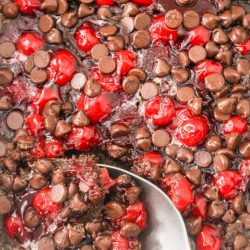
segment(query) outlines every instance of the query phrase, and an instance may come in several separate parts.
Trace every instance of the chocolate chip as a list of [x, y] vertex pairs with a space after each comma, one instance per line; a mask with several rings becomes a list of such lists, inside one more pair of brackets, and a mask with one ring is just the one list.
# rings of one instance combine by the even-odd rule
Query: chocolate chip
[[12, 82], [14, 78], [14, 76], [13, 72], [9, 69], [0, 69], [0, 85], [6, 85]]
[[85, 85], [87, 81], [87, 76], [86, 78], [85, 74], [81, 73], [75, 73], [72, 78], [71, 81], [71, 87], [76, 90], [81, 90]]
[[128, 94], [134, 94], [138, 91], [140, 84], [140, 80], [135, 76], [134, 75], [130, 75], [123, 79], [122, 84], [123, 91]]
[[242, 20], [242, 24], [246, 29], [250, 30], [250, 13], [248, 13], [245, 15], [244, 16]]
[[208, 41], [206, 44], [205, 48], [207, 52], [207, 56], [209, 57], [213, 57], [219, 52], [219, 48], [216, 43], [212, 41]]
[[142, 97], [144, 100], [148, 100], [158, 95], [159, 91], [159, 89], [157, 85], [153, 82], [146, 82], [146, 83], [142, 85], [140, 92]]
[[187, 67], [190, 63], [190, 61], [188, 55], [186, 51], [180, 51], [178, 54], [178, 59], [180, 63], [183, 67]]
[[160, 148], [165, 146], [169, 144], [170, 140], [171, 140], [170, 137], [169, 133], [165, 130], [163, 130], [159, 129], [159, 130], [154, 131], [152, 135], [152, 141], [155, 146]]
[[70, 101], [68, 101], [62, 104], [61, 110], [64, 115], [68, 115], [72, 114], [74, 110], [74, 106], [72, 102]]
[[207, 89], [213, 92], [216, 92], [221, 90], [225, 85], [225, 81], [224, 77], [220, 74], [216, 73], [212, 73], [205, 77], [205, 85]]
[[234, 86], [233, 84], [232, 90], [231, 88], [233, 94], [230, 96], [238, 100], [242, 99], [243, 97], [241, 93], [247, 92], [247, 87], [245, 85], [241, 84], [235, 84]]
[[235, 83], [234, 84], [239, 82], [241, 77], [240, 75], [235, 68], [231, 67], [226, 67], [223, 72], [225, 78], [227, 82], [231, 83]]
[[[44, 236], [46, 237], [41, 237], [43, 238], [39, 239], [38, 244], [38, 250], [45, 250], [43, 249], [50, 250], [55, 250], [55, 246], [53, 241], [50, 237]], [[48, 0], [50, 1], [52, 0]]]
[[107, 146], [107, 150], [109, 155], [113, 158], [119, 158], [125, 155], [127, 155], [125, 154], [129, 151], [128, 150], [126, 147], [115, 144], [111, 144]]
[[248, 240], [241, 234], [239, 234], [235, 236], [234, 241], [234, 249], [244, 249], [248, 244]]
[[236, 102], [235, 98], [222, 98], [218, 100], [217, 105], [219, 111], [224, 114], [230, 114], [235, 111]]
[[6, 144], [2, 141], [0, 141], [0, 157], [4, 156], [6, 153]]
[[43, 111], [46, 116], [59, 116], [61, 112], [61, 103], [59, 101], [55, 100], [50, 100], [52, 101], [49, 101], [45, 104], [44, 109]]
[[98, 250], [109, 250], [111, 248], [112, 242], [112, 238], [110, 236], [106, 235], [101, 235], [97, 237], [96, 238], [94, 242], [94, 243]]
[[0, 196], [0, 205], [1, 203], [0, 210], [0, 215], [6, 214], [10, 212], [12, 207], [12, 206], [11, 202], [7, 196]]
[[141, 49], [146, 47], [150, 44], [151, 40], [151, 38], [149, 32], [145, 30], [138, 30], [140, 31], [136, 31], [133, 35], [132, 42], [133, 46], [137, 49]]
[[153, 72], [155, 76], [159, 77], [163, 77], [167, 75], [170, 71], [170, 65], [166, 62], [168, 61], [162, 60], [164, 59], [157, 58], [154, 65]]
[[10, 129], [15, 130], [19, 128], [22, 128], [24, 121], [23, 114], [21, 112], [17, 111], [13, 111], [11, 112], [7, 115], [6, 120], [7, 125]]
[[54, 185], [58, 184], [65, 183], [66, 180], [64, 175], [64, 171], [61, 169], [56, 169], [53, 173], [52, 178], [52, 182]]
[[219, 17], [222, 25], [226, 28], [230, 27], [232, 23], [233, 19], [232, 21], [232, 16], [230, 11], [229, 10], [227, 11], [223, 11], [225, 12], [221, 13]]
[[38, 214], [33, 208], [30, 207], [25, 211], [24, 216], [24, 220], [25, 226], [27, 226], [29, 228], [35, 228], [39, 226], [40, 224], [40, 216]]
[[13, 142], [17, 142], [18, 137], [21, 136], [27, 136], [29, 134], [27, 130], [22, 128], [20, 128], [16, 130], [15, 133], [13, 140]]
[[68, 193], [68, 191], [64, 184], [56, 184], [58, 185], [53, 185], [51, 189], [51, 198], [53, 202], [58, 203], [62, 203], [66, 200]]
[[30, 180], [30, 187], [36, 190], [40, 189], [46, 186], [48, 181], [42, 174], [37, 173], [35, 174], [34, 174], [32, 178]]
[[190, 48], [188, 53], [189, 57], [189, 58], [192, 62], [196, 64], [206, 59], [207, 53], [205, 48], [199, 45], [195, 45]]
[[240, 5], [232, 5], [231, 8], [231, 12], [233, 21], [239, 20], [243, 18], [243, 17], [246, 13], [244, 7]]
[[225, 9], [228, 9], [231, 5], [231, 0], [219, 0], [217, 1], [218, 9], [221, 11]]
[[194, 3], [196, 1], [194, 0], [176, 0], [176, 3], [180, 5], [185, 5], [183, 6], [187, 5], [190, 5]]
[[241, 140], [241, 134], [236, 132], [236, 133], [227, 134], [225, 137], [226, 145], [227, 143], [227, 148], [230, 150], [236, 150], [236, 149], [238, 146]]
[[217, 107], [215, 107], [213, 111], [213, 113], [215, 120], [219, 122], [223, 122], [229, 119], [230, 118], [230, 114], [225, 114], [219, 111]]
[[70, 202], [70, 206], [74, 211], [79, 212], [83, 212], [87, 210], [88, 210], [88, 206], [84, 201], [80, 194], [78, 193], [76, 193], [72, 198]]
[[207, 150], [210, 152], [214, 152], [221, 148], [222, 146], [222, 141], [220, 136], [216, 135], [213, 135], [209, 137], [206, 142], [206, 146], [205, 144]]
[[125, 212], [124, 207], [119, 203], [115, 201], [112, 201], [108, 202], [105, 206], [105, 210], [107, 214], [110, 218], [117, 219], [123, 216]]
[[243, 212], [245, 204], [245, 200], [243, 194], [239, 193], [241, 194], [239, 194], [235, 197], [234, 198], [232, 201], [232, 207], [234, 211], [238, 214], [241, 214]]
[[121, 23], [122, 25], [125, 29], [127, 33], [131, 33], [134, 29], [134, 22], [133, 18], [126, 16], [122, 18]]
[[0, 110], [2, 111], [6, 111], [12, 108], [13, 106], [11, 97], [7, 95], [4, 95], [0, 97]]
[[87, 222], [85, 226], [86, 231], [90, 234], [92, 238], [96, 238], [98, 234], [102, 231], [102, 226], [101, 222], [96, 221], [94, 222]]
[[72, 182], [70, 182], [68, 189], [68, 197], [71, 198], [78, 192], [78, 185], [76, 183]]
[[188, 102], [188, 106], [191, 112], [196, 116], [200, 115], [202, 112], [202, 102], [203, 104], [202, 98], [193, 98], [195, 99], [190, 99]]
[[237, 115], [238, 115], [246, 119], [250, 116], [250, 100], [248, 99], [244, 99], [246, 98], [239, 100], [237, 105], [236, 107], [236, 111]]
[[196, 11], [190, 10], [186, 11], [185, 11], [183, 15], [183, 26], [187, 29], [192, 29], [198, 26], [200, 22], [200, 18], [199, 14]]
[[241, 44], [246, 42], [248, 38], [248, 33], [244, 28], [240, 27], [235, 27], [230, 31], [229, 36], [230, 40], [235, 44]]
[[35, 67], [34, 60], [34, 56], [32, 55], [28, 57], [28, 58], [24, 63], [24, 69], [26, 73], [30, 74], [32, 69]]
[[92, 59], [98, 60], [104, 56], [108, 56], [109, 52], [109, 51], [106, 45], [102, 44], [96, 44], [96, 46], [95, 44], [91, 50], [91, 56], [94, 58]]
[[19, 9], [17, 5], [14, 3], [11, 2], [3, 4], [2, 8], [2, 12], [5, 17], [9, 19], [13, 19], [17, 17], [19, 13]]
[[178, 152], [177, 155], [177, 159], [182, 162], [190, 163], [193, 162], [194, 158], [194, 156], [192, 150], [182, 147], [181, 147]]
[[246, 141], [242, 143], [241, 142], [239, 149], [239, 153], [245, 158], [246, 158], [250, 157], [250, 141]]
[[9, 171], [16, 172], [17, 168], [17, 164], [16, 161], [10, 158], [5, 158], [3, 164], [4, 164], [4, 168], [5, 166]]
[[56, 247], [58, 247], [60, 249], [68, 248], [70, 245], [68, 231], [68, 229], [64, 227], [56, 231], [53, 237]]
[[184, 87], [178, 88], [177, 91], [176, 95], [179, 102], [184, 104], [188, 104], [187, 103], [195, 98], [195, 93], [193, 88], [191, 87], [186, 86]]
[[200, 169], [187, 169], [186, 172], [186, 176], [189, 181], [195, 185], [199, 185], [201, 183], [201, 179], [202, 173]]
[[137, 15], [136, 16], [134, 20], [134, 26], [136, 30], [147, 30], [150, 26], [152, 22], [150, 15], [149, 15], [145, 13], [141, 13]]
[[187, 69], [179, 67], [180, 68], [173, 68], [171, 72], [172, 72], [174, 78], [177, 83], [183, 83], [187, 81], [189, 77], [189, 73]]
[[230, 161], [226, 155], [222, 154], [216, 154], [213, 160], [214, 162], [214, 166], [216, 170], [220, 172], [224, 171], [229, 168], [230, 164]]
[[138, 198], [141, 192], [141, 190], [138, 186], [134, 186], [129, 188], [128, 188], [126, 192], [126, 199], [128, 200], [129, 204], [134, 204]]
[[69, 5], [68, 7], [68, 1], [66, 0], [57, 0], [58, 4], [57, 14], [60, 15], [64, 14], [68, 9]]
[[97, 82], [91, 79], [88, 79], [88, 80], [84, 88], [84, 93], [89, 97], [95, 97], [100, 93], [102, 89], [100, 84]]
[[13, 176], [11, 176], [7, 174], [1, 174], [0, 177], [1, 186], [2, 186], [4, 190], [9, 191], [12, 189], [14, 179]]
[[80, 2], [87, 4], [93, 3], [95, 1], [93, 0], [80, 0]]
[[102, 27], [101, 27], [99, 31], [102, 36], [106, 37], [115, 35], [117, 33], [118, 29], [115, 25], [107, 25]]
[[95, 249], [91, 246], [93, 245], [85, 245], [83, 246], [82, 246], [80, 250], [93, 250]]
[[122, 226], [122, 227], [120, 231], [121, 236], [122, 236], [129, 239], [129, 238], [133, 238], [138, 237], [141, 231], [137, 224], [129, 222], [128, 222], [126, 223]]
[[131, 16], [135, 16], [139, 13], [139, 9], [138, 9], [137, 5], [131, 2], [129, 2], [125, 4], [123, 11], [123, 15], [126, 16], [126, 15]]
[[58, 7], [58, 1], [56, 0], [44, 0], [41, 5], [41, 10], [43, 10], [47, 13], [53, 13], [57, 11]]
[[81, 110], [79, 111], [72, 116], [72, 120], [71, 121], [73, 125], [81, 127], [81, 126], [85, 126], [89, 125], [90, 121], [89, 119], [83, 110]]
[[61, 17], [61, 25], [64, 27], [69, 29], [74, 27], [77, 24], [78, 20], [77, 14], [74, 12], [68, 12], [64, 13]]
[[41, 31], [45, 33], [49, 32], [54, 26], [55, 24], [54, 20], [52, 16], [47, 14], [42, 15], [39, 19], [38, 26]]
[[250, 71], [250, 64], [249, 60], [243, 58], [239, 58], [241, 59], [238, 59], [237, 64], [237, 69], [238, 73], [240, 73], [242, 75], [248, 75]]
[[214, 186], [210, 187], [204, 192], [204, 195], [207, 199], [212, 200], [217, 200], [219, 198], [219, 194], [218, 187]]
[[53, 134], [56, 128], [56, 125], [59, 119], [58, 118], [58, 117], [50, 115], [46, 115], [46, 117], [44, 119], [44, 123], [45, 129], [49, 132]]
[[67, 122], [63, 120], [59, 120], [57, 123], [56, 128], [54, 134], [56, 137], [60, 137], [64, 136], [71, 131], [71, 127]]
[[190, 217], [186, 219], [186, 224], [188, 232], [192, 235], [196, 235], [201, 231], [202, 227], [202, 217], [200, 216], [198, 217]]
[[208, 29], [211, 30], [215, 29], [218, 25], [220, 20], [219, 16], [218, 16], [215, 14], [211, 12], [206, 12], [208, 13], [203, 14], [201, 23], [202, 23], [203, 26]]
[[235, 152], [231, 150], [230, 150], [227, 148], [222, 148], [218, 150], [217, 153], [219, 154], [223, 154], [227, 156], [227, 157], [231, 159], [235, 158]]
[[47, 174], [48, 173], [52, 170], [53, 166], [52, 162], [50, 160], [44, 159], [40, 159], [36, 161], [34, 165], [35, 169], [38, 171], [43, 174]]
[[240, 217], [240, 218], [242, 221], [245, 229], [248, 230], [250, 229], [250, 215], [246, 213], [243, 213]]
[[50, 54], [46, 51], [39, 51], [35, 53], [33, 58], [35, 66], [39, 68], [45, 68], [49, 65], [50, 59]]
[[232, 209], [230, 209], [226, 211], [222, 218], [222, 221], [229, 224], [234, 222], [236, 218], [235, 213]]
[[129, 134], [129, 128], [125, 125], [120, 123], [118, 124], [113, 124], [111, 127], [111, 136], [114, 138], [127, 135]]
[[182, 24], [183, 18], [182, 14], [176, 9], [172, 9], [174, 10], [170, 10], [166, 13], [165, 18], [165, 23], [167, 27], [171, 29], [175, 29], [179, 27]]
[[50, 44], [62, 44], [63, 40], [61, 31], [59, 29], [53, 28], [46, 34], [46, 36], [45, 37], [47, 42]]
[[182, 169], [181, 168], [180, 164], [176, 163], [178, 162], [170, 158], [167, 158], [163, 167], [163, 170], [165, 174], [170, 174], [178, 172]]
[[227, 33], [225, 33], [222, 29], [218, 28], [214, 30], [213, 31], [212, 38], [214, 42], [218, 43], [219, 44], [223, 44], [227, 43], [229, 39]]
[[99, 59], [98, 63], [98, 67], [101, 72], [105, 74], [110, 74], [114, 72], [116, 68], [116, 63], [112, 57], [108, 56], [103, 56], [103, 57]]
[[208, 207], [207, 212], [208, 217], [212, 219], [216, 219], [222, 217], [225, 212], [225, 207], [222, 201], [212, 201]]
[[78, 11], [78, 17], [81, 18], [88, 16], [94, 13], [95, 11], [95, 9], [93, 7], [83, 3], [82, 2], [79, 6]]
[[28, 184], [27, 181], [19, 176], [16, 176], [13, 183], [13, 189], [15, 192], [19, 192], [24, 190], [24, 188], [25, 190]]
[[14, 43], [10, 42], [4, 42], [0, 44], [0, 55], [1, 57], [6, 59], [11, 58], [14, 53], [16, 49]]
[[200, 167], [209, 167], [212, 162], [212, 158], [209, 152], [201, 150], [200, 150], [195, 153], [195, 163]]
[[145, 81], [147, 76], [144, 70], [143, 70], [139, 68], [134, 68], [130, 70], [128, 74], [129, 75], [133, 75], [137, 77], [141, 82], [144, 82]]
[[73, 245], [77, 245], [84, 239], [85, 235], [85, 231], [83, 226], [81, 225], [74, 225], [76, 226], [71, 226], [69, 229], [69, 240], [72, 246]]
[[98, 8], [97, 12], [97, 16], [98, 15], [100, 19], [105, 20], [109, 20], [107, 19], [111, 18], [112, 14], [109, 8], [105, 7], [101, 6], [103, 7]]
[[27, 135], [23, 135], [25, 136], [19, 136], [17, 139], [17, 147], [22, 150], [26, 150], [34, 148], [33, 147], [35, 142], [35, 138], [33, 136]]
[[47, 71], [43, 69], [39, 69], [35, 68], [33, 70], [32, 68], [30, 75], [30, 79], [34, 84], [38, 85], [42, 84], [46, 82], [48, 77], [47, 72]]
[[117, 36], [109, 36], [107, 39], [107, 46], [110, 51], [115, 52], [116, 52], [123, 49], [125, 45], [125, 42], [123, 37], [119, 35], [115, 35]]

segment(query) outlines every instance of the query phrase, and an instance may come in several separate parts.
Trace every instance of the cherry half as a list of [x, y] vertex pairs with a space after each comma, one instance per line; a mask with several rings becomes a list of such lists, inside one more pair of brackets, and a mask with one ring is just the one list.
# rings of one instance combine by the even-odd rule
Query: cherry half
[[129, 71], [135, 67], [136, 67], [137, 59], [134, 53], [128, 50], [122, 50], [117, 52], [116, 51], [115, 57], [117, 68], [117, 70], [116, 71], [119, 76], [123, 76], [128, 74]]
[[28, 128], [30, 132], [30, 134], [34, 136], [35, 135], [43, 131], [44, 129], [44, 120], [42, 115], [40, 114], [34, 114], [27, 117], [26, 121], [26, 125]]
[[225, 121], [223, 125], [223, 129], [225, 134], [238, 133], [242, 134], [246, 132], [247, 130], [247, 121], [241, 117], [237, 116], [234, 116]]
[[153, 0], [132, 0], [133, 3], [140, 5], [148, 6], [152, 4], [153, 2]]
[[41, 5], [41, 0], [15, 0], [15, 2], [22, 13], [23, 14], [32, 14], [35, 10], [39, 10]]
[[187, 39], [191, 45], [205, 45], [209, 40], [211, 35], [209, 31], [201, 25], [197, 27], [190, 31], [189, 32], [187, 38]]

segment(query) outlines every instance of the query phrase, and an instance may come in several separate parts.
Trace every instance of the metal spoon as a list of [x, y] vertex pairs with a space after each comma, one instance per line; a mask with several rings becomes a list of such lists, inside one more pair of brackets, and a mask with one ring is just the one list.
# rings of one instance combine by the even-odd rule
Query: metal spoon
[[130, 172], [120, 168], [103, 164], [97, 164], [101, 167], [109, 168], [109, 172], [112, 177], [116, 177], [122, 174], [127, 174], [131, 176], [141, 187], [143, 191], [140, 198], [144, 203], [146, 207], [148, 215], [148, 228], [143, 234], [141, 238], [143, 244], [142, 249], [145, 250], [191, 250], [189, 242], [185, 225], [183, 220], [180, 214], [171, 201], [167, 195], [160, 189], [156, 186], [150, 182]]

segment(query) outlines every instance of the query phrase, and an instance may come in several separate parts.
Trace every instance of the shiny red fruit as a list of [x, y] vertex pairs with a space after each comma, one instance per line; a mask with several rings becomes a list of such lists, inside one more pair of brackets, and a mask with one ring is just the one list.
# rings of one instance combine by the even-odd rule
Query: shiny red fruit
[[32, 156], [36, 159], [40, 159], [45, 157], [45, 151], [44, 153], [45, 143], [45, 138], [43, 137], [39, 137], [36, 142], [31, 151]]
[[76, 150], [83, 151], [87, 150], [98, 144], [99, 140], [99, 134], [95, 126], [87, 126], [85, 127], [73, 127], [72, 131], [67, 134], [65, 138], [65, 142], [68, 149], [72, 149]]
[[245, 43], [241, 44], [235, 45], [236, 49], [243, 55], [244, 55], [250, 52], [250, 35], [248, 39]]
[[126, 207], [126, 211], [125, 215], [120, 219], [123, 221], [127, 221], [131, 222], [136, 223], [141, 230], [145, 229], [147, 225], [147, 216], [146, 211], [144, 205], [141, 201], [137, 200], [135, 203]]
[[117, 75], [105, 75], [100, 72], [98, 68], [93, 68], [92, 72], [90, 74], [89, 78], [90, 78], [96, 81], [101, 85], [103, 90], [107, 92], [112, 93], [119, 91], [121, 89], [121, 85], [119, 79], [115, 76]]
[[42, 37], [38, 34], [33, 32], [26, 32], [28, 33], [23, 33], [18, 39], [16, 43], [17, 45], [18, 51], [26, 55], [30, 55], [35, 52], [42, 48], [44, 45], [44, 41]]
[[150, 27], [149, 30], [151, 37], [152, 42], [156, 44], [161, 43], [165, 43], [171, 40], [175, 42], [177, 41], [178, 37], [178, 30], [169, 29], [166, 25], [165, 22], [165, 16], [161, 16], [154, 18]]
[[95, 1], [97, 5], [101, 6], [102, 5], [106, 5], [111, 6], [116, 2], [113, 0], [97, 0]]
[[155, 96], [157, 97], [155, 97], [151, 99], [146, 102], [145, 111], [145, 115], [147, 118], [151, 118], [153, 123], [160, 126], [165, 125], [171, 121], [172, 120], [175, 113], [175, 108], [172, 99], [165, 97]]
[[152, 4], [153, 2], [153, 0], [132, 0], [133, 3], [140, 5], [148, 6]]
[[180, 142], [189, 147], [197, 146], [203, 142], [206, 138], [208, 131], [208, 127], [206, 119], [202, 117], [194, 117], [188, 119], [184, 121], [178, 126], [177, 131], [177, 138]]
[[55, 52], [52, 57], [48, 68], [47, 69], [48, 74], [49, 78], [57, 84], [61, 86], [67, 84], [72, 78], [76, 70], [76, 60], [74, 55], [70, 52], [62, 49]]
[[233, 116], [225, 122], [224, 121], [223, 129], [225, 134], [237, 133], [237, 132], [241, 134], [245, 133], [247, 130], [247, 121], [244, 119], [238, 116]]
[[196, 217], [200, 217], [201, 216], [205, 221], [206, 217], [207, 205], [207, 201], [203, 195], [199, 194], [195, 196], [194, 201], [194, 207], [192, 211], [192, 215]]
[[195, 45], [205, 45], [209, 40], [211, 35], [210, 32], [201, 25], [197, 27], [190, 31], [189, 32], [188, 37], [186, 39], [188, 40], [190, 44], [194, 46]]
[[44, 120], [42, 115], [38, 114], [33, 114], [35, 115], [30, 115], [26, 120], [26, 125], [28, 128], [30, 132], [30, 134], [34, 136], [35, 135], [43, 131], [44, 129]]
[[221, 64], [218, 62], [213, 61], [213, 60], [208, 59], [200, 63], [195, 66], [196, 76], [202, 83], [207, 75], [214, 73], [222, 73], [223, 68]]
[[58, 213], [61, 208], [61, 205], [58, 203], [54, 203], [51, 198], [51, 188], [49, 188], [47, 187], [37, 192], [33, 198], [33, 206], [42, 218], [46, 218], [47, 216], [51, 217], [55, 217]]
[[45, 156], [48, 158], [54, 158], [62, 156], [64, 152], [63, 143], [58, 139], [52, 139], [54, 140], [47, 141], [45, 144], [45, 149], [44, 147], [45, 152]]
[[162, 165], [164, 162], [164, 160], [162, 156], [157, 152], [151, 152], [146, 154], [141, 158], [145, 160], [146, 160], [152, 164], [158, 165]]
[[112, 101], [106, 94], [100, 93], [98, 96], [91, 98], [84, 94], [82, 94], [77, 103], [77, 106], [79, 110], [84, 110], [89, 118], [93, 123], [101, 122], [102, 121], [109, 116], [112, 110]]
[[218, 230], [215, 226], [209, 225], [204, 225], [202, 229], [198, 235], [196, 242], [197, 244], [197, 250], [220, 250], [221, 248], [221, 238]]
[[100, 183], [103, 189], [106, 190], [110, 189], [111, 187], [115, 185], [116, 182], [109, 176], [109, 173], [107, 169], [100, 169], [99, 177], [100, 181]]
[[121, 236], [119, 231], [113, 231], [111, 236], [112, 238], [112, 249], [121, 250], [131, 250], [131, 248], [129, 246], [129, 240]]
[[100, 41], [101, 40], [97, 37], [96, 32], [93, 28], [86, 26], [86, 24], [83, 24], [82, 26], [78, 28], [75, 34], [75, 36], [76, 42], [79, 48], [85, 52], [89, 52], [95, 44], [99, 43]]
[[120, 50], [122, 51], [118, 51], [115, 55], [115, 57], [117, 68], [116, 72], [117, 72], [119, 76], [123, 76], [128, 74], [129, 71], [135, 67], [136, 67], [137, 59], [134, 53], [130, 51], [126, 50]]
[[162, 188], [164, 188], [165, 189], [167, 194], [170, 198], [176, 207], [180, 212], [184, 212], [187, 207], [193, 203], [194, 199], [193, 193], [192, 192], [192, 188], [190, 183], [182, 174], [178, 173], [174, 174], [170, 174], [165, 176], [162, 181]]
[[248, 159], [241, 160], [243, 161], [240, 163], [239, 170], [240, 174], [245, 177], [250, 178], [250, 158]]
[[244, 190], [244, 182], [243, 178], [241, 174], [234, 170], [230, 170], [226, 171], [219, 173], [217, 177], [215, 177], [213, 181], [214, 183], [218, 188], [221, 196], [226, 199], [231, 199], [237, 195], [240, 190]]
[[35, 11], [33, 10], [39, 10], [41, 5], [42, 0], [15, 0], [15, 2], [19, 8], [22, 14], [31, 14]]

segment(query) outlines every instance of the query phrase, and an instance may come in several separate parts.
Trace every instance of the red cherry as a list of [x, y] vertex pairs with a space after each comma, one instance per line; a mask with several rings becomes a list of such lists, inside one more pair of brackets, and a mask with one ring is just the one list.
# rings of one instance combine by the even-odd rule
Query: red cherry
[[98, 96], [91, 98], [84, 94], [82, 94], [77, 103], [77, 106], [79, 110], [85, 110], [85, 111], [87, 115], [93, 123], [96, 123], [102, 121], [109, 116], [112, 110], [112, 101], [107, 94], [101, 93]]
[[164, 161], [163, 157], [157, 152], [151, 152], [146, 154], [141, 158], [145, 160], [146, 160], [152, 164], [159, 165], [163, 165]]
[[48, 74], [50, 79], [54, 81], [58, 85], [62, 86], [68, 83], [72, 78], [76, 70], [76, 60], [73, 54], [70, 52], [66, 50], [57, 50], [53, 55], [51, 59], [49, 67], [47, 69]]
[[220, 235], [218, 230], [215, 226], [209, 225], [204, 225], [202, 229], [198, 235], [196, 243], [197, 243], [197, 250], [220, 250], [221, 248], [221, 240]]
[[207, 59], [207, 60], [204, 61], [200, 63], [195, 66], [196, 76], [201, 82], [203, 82], [206, 76], [213, 73], [222, 73], [223, 68], [221, 64], [212, 60]]
[[123, 221], [127, 221], [135, 223], [139, 226], [141, 230], [145, 229], [147, 225], [147, 216], [146, 211], [144, 205], [141, 201], [137, 200], [134, 204], [130, 205], [127, 206], [125, 215], [120, 219]]
[[111, 187], [115, 185], [116, 182], [109, 176], [109, 173], [107, 169], [100, 169], [99, 180], [100, 178], [100, 183], [101, 185], [104, 190], [106, 189], [106, 190], [111, 188]]
[[181, 212], [185, 211], [185, 210], [189, 205], [193, 203], [194, 197], [192, 192], [192, 188], [190, 183], [182, 174], [178, 173], [174, 174], [170, 174], [165, 176], [162, 181], [162, 188], [166, 189], [166, 192], [178, 210]]
[[207, 203], [207, 201], [203, 195], [199, 194], [195, 196], [194, 201], [194, 207], [192, 211], [192, 215], [196, 217], [200, 217], [201, 216], [205, 221], [206, 217]]
[[234, 170], [229, 170], [227, 171], [226, 171], [219, 173], [217, 177], [215, 177], [213, 181], [214, 183], [218, 188], [221, 196], [226, 199], [231, 199], [237, 195], [239, 191], [240, 190], [244, 190], [244, 183], [243, 178], [241, 174]]
[[191, 45], [204, 45], [209, 41], [211, 33], [201, 25], [197, 27], [190, 31], [189, 31], [188, 35], [186, 39], [188, 40]]
[[133, 3], [141, 5], [148, 6], [152, 4], [153, 2], [153, 0], [132, 0]]
[[240, 174], [245, 177], [250, 178], [250, 157], [249, 159], [245, 159], [240, 163], [239, 170]]
[[5, 230], [9, 237], [10, 237], [19, 241], [24, 241], [27, 236], [27, 233], [20, 217], [17, 213], [13, 213], [8, 215], [7, 215], [4, 220], [4, 226]]
[[206, 119], [203, 118], [205, 117], [194, 117], [186, 120], [181, 123], [177, 129], [177, 139], [182, 143], [190, 147], [197, 146], [205, 140], [208, 132], [208, 127]]
[[16, 43], [17, 45], [18, 51], [26, 55], [29, 55], [37, 51], [43, 47], [44, 45], [44, 41], [42, 37], [38, 34], [33, 32], [28, 32], [30, 33], [23, 33], [18, 39]]
[[72, 131], [67, 134], [65, 138], [65, 142], [68, 148], [69, 149], [73, 149], [82, 151], [87, 150], [98, 144], [99, 140], [99, 134], [95, 126], [87, 126], [85, 127], [73, 127]]
[[31, 155], [36, 159], [40, 159], [44, 157], [45, 155], [44, 149], [45, 147], [45, 141], [44, 137], [39, 137], [36, 142], [34, 146], [31, 151]]
[[41, 1], [42, 0], [15, 0], [15, 2], [19, 8], [23, 15], [24, 14], [31, 14], [35, 11], [33, 10], [38, 10], [40, 9]]
[[113, 0], [96, 0], [96, 4], [100, 6], [102, 5], [106, 5], [110, 6], [114, 4], [115, 1]]
[[26, 120], [26, 124], [30, 132], [33, 136], [43, 131], [44, 129], [44, 120], [42, 115], [38, 114], [32, 114], [34, 115], [30, 115]]
[[119, 76], [123, 76], [127, 74], [128, 74], [128, 72], [136, 66], [137, 60], [137, 59], [134, 53], [130, 51], [126, 50], [122, 50], [117, 52], [116, 51], [115, 57], [117, 68], [116, 72], [117, 72]]
[[76, 42], [79, 48], [85, 52], [89, 52], [95, 44], [99, 43], [100, 41], [100, 39], [98, 38], [94, 29], [90, 27], [87, 27], [86, 24], [83, 24], [82, 26], [78, 28], [75, 34], [75, 36]]
[[175, 113], [175, 108], [172, 99], [165, 97], [155, 96], [157, 97], [155, 97], [151, 99], [146, 102], [145, 110], [145, 114], [147, 118], [151, 118], [153, 123], [160, 126], [165, 125], [171, 121]]
[[247, 130], [247, 121], [244, 119], [238, 116], [234, 116], [230, 118], [225, 122], [224, 121], [223, 129], [225, 134], [237, 133], [237, 132], [241, 134], [245, 133]]
[[243, 55], [244, 55], [250, 52], [250, 35], [248, 39], [245, 43], [241, 44], [235, 45], [236, 49]]
[[51, 188], [49, 188], [47, 187], [37, 192], [33, 198], [33, 206], [38, 213], [39, 213], [42, 218], [46, 218], [47, 216], [51, 217], [55, 217], [58, 213], [61, 208], [61, 205], [58, 203], [54, 203], [51, 198]]
[[165, 23], [165, 16], [154, 17], [150, 27], [149, 30], [151, 37], [152, 42], [156, 44], [161, 43], [165, 43], [171, 40], [175, 42], [177, 41], [178, 37], [178, 30], [173, 30], [168, 28]]
[[129, 243], [128, 239], [125, 238], [121, 236], [119, 231], [113, 231], [112, 234], [112, 249], [121, 250], [131, 250], [130, 246], [129, 248]]
[[54, 140], [47, 141], [45, 144], [45, 149], [44, 147], [45, 152], [45, 156], [48, 158], [54, 158], [62, 156], [62, 155], [64, 151], [62, 142], [58, 139], [52, 139]]
[[93, 68], [92, 72], [90, 74], [89, 78], [90, 78], [96, 81], [101, 84], [102, 87], [104, 91], [112, 93], [119, 91], [121, 89], [121, 85], [119, 79], [114, 75], [105, 75], [100, 72], [98, 68]]

